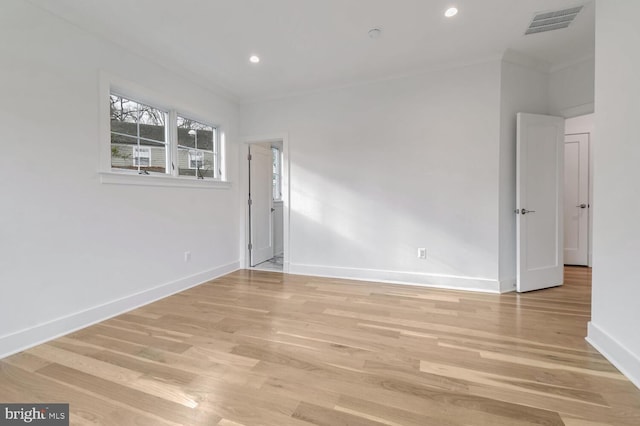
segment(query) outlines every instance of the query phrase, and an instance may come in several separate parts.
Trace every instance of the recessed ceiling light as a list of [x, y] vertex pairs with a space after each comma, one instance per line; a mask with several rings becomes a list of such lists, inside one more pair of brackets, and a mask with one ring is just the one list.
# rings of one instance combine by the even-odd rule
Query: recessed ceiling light
[[373, 28], [369, 30], [368, 33], [369, 38], [374, 39], [376, 39], [380, 37], [382, 33], [382, 30], [379, 28]]
[[260, 58], [258, 56], [254, 55], [251, 55], [249, 59], [250, 62], [256, 64], [260, 62]]
[[446, 10], [444, 15], [449, 18], [454, 16], [458, 13], [458, 9], [454, 7], [452, 7]]

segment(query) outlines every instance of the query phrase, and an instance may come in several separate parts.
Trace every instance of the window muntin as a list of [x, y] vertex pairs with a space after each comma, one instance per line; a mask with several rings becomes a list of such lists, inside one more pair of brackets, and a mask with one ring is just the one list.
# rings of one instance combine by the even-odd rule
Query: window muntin
[[200, 179], [209, 178], [220, 178], [220, 167], [218, 131], [216, 127], [188, 118], [178, 115], [177, 118], [177, 152], [178, 156], [177, 167], [177, 172], [179, 176], [195, 176]]
[[141, 173], [155, 172], [160, 173], [167, 173], [169, 153], [167, 138], [167, 112], [157, 108], [111, 93], [110, 98], [111, 138], [111, 169], [136, 170]]

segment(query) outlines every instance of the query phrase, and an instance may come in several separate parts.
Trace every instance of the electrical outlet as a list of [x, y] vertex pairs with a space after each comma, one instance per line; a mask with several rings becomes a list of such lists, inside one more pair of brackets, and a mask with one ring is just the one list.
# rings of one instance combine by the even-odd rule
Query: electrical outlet
[[426, 248], [418, 248], [418, 253], [417, 255], [419, 259], [426, 259], [427, 254], [426, 253]]
[[184, 254], [184, 259], [185, 263], [188, 262], [190, 262], [191, 258], [191, 252], [189, 251], [185, 251]]

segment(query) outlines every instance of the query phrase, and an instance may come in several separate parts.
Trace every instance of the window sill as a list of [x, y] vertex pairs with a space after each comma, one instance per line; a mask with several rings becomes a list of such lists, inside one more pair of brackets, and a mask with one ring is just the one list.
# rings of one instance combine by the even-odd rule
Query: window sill
[[100, 180], [102, 184], [136, 185], [141, 186], [179, 187], [206, 189], [231, 189], [231, 182], [226, 181], [222, 181], [170, 176], [154, 175], [142, 175], [126, 173], [108, 172], [99, 172]]

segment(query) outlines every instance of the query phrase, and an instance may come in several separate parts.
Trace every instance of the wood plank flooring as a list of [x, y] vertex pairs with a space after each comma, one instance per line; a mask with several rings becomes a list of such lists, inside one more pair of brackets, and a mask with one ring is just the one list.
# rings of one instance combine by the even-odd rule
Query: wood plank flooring
[[640, 425], [640, 391], [583, 340], [590, 315], [590, 268], [569, 267], [564, 287], [524, 294], [493, 295], [280, 274], [242, 270], [0, 361], [0, 402], [70, 402], [71, 425], [324, 425], [400, 425], [477, 426], [564, 425], [569, 426]]

